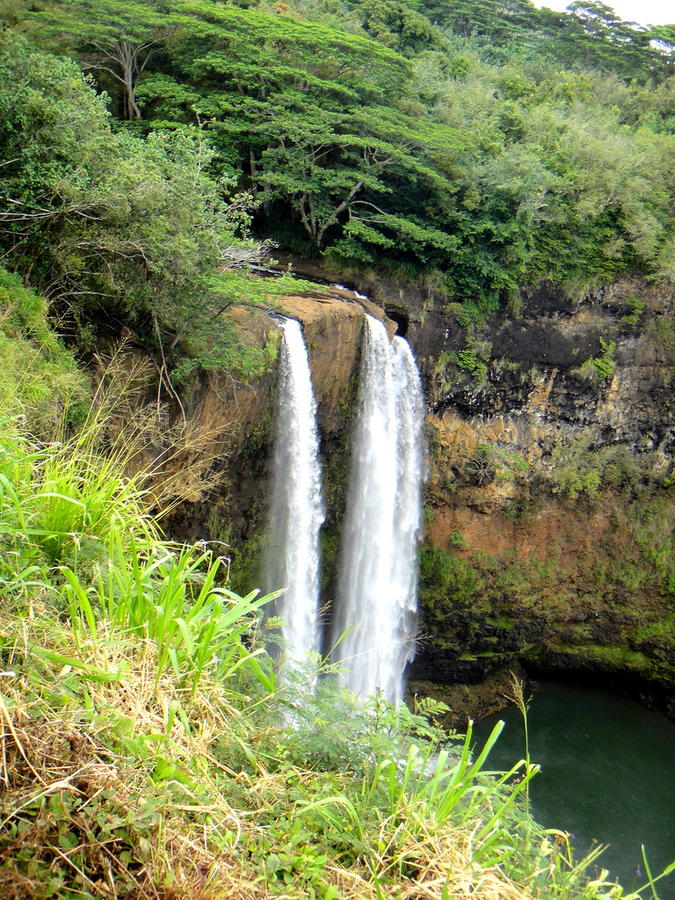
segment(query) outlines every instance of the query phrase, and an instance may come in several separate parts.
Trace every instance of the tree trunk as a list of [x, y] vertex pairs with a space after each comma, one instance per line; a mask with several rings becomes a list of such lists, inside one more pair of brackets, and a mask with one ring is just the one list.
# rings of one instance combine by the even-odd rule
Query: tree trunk
[[141, 112], [135, 100], [135, 87], [133, 81], [133, 75], [125, 71], [124, 76], [125, 101], [126, 109], [126, 116], [128, 120], [141, 119]]
[[117, 43], [118, 60], [122, 73], [122, 82], [125, 93], [126, 116], [128, 120], [141, 119], [141, 112], [136, 102], [135, 95], [135, 83], [139, 68], [139, 49], [128, 41], [122, 40]]

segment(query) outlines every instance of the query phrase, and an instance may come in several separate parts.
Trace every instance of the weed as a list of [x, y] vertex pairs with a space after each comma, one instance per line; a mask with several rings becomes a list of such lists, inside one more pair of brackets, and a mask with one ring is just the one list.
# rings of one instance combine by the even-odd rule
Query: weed
[[525, 459], [515, 451], [504, 445], [481, 443], [472, 454], [468, 456], [464, 464], [464, 468], [469, 478], [480, 486], [495, 480], [502, 481], [513, 481], [527, 469], [528, 465]]

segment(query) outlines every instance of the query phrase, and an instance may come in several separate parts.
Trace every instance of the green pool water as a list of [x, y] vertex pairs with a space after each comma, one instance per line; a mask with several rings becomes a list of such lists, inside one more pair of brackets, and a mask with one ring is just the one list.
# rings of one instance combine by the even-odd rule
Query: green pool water
[[[572, 832], [577, 857], [586, 852], [595, 842], [610, 845], [597, 862], [631, 890], [644, 883], [640, 845], [644, 843], [652, 872], [661, 871], [675, 858], [675, 723], [658, 712], [649, 710], [630, 700], [599, 689], [562, 683], [540, 682], [531, 686], [532, 697], [529, 709], [530, 755], [543, 769], [531, 784], [532, 815], [544, 826]], [[484, 740], [496, 721], [503, 718], [507, 724], [488, 761], [488, 769], [507, 769], [524, 755], [523, 725], [518, 710], [511, 709], [476, 724], [477, 741]], [[675, 900], [675, 872], [657, 885], [660, 900]]]

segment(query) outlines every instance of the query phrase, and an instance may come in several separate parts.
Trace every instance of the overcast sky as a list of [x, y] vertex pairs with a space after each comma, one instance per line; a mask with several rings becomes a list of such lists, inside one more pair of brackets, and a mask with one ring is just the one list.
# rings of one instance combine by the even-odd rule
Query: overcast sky
[[[627, 21], [637, 22], [644, 25], [670, 24], [675, 23], [675, 2], [671, 0], [603, 0], [611, 8], [623, 19]], [[534, 0], [535, 5], [540, 7], [544, 6], [556, 10], [565, 10], [572, 0]]]

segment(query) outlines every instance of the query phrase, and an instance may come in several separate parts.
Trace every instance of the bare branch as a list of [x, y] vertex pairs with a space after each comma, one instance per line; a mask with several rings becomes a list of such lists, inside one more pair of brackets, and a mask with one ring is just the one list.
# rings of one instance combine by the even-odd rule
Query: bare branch
[[360, 200], [356, 200], [351, 205], [352, 209], [357, 206], [361, 206], [361, 205], [370, 207], [375, 210], [379, 214], [385, 216], [388, 214], [371, 202]]

